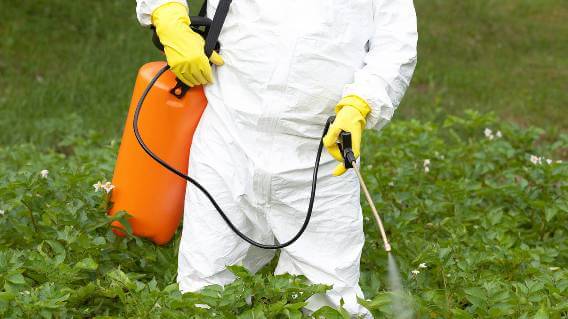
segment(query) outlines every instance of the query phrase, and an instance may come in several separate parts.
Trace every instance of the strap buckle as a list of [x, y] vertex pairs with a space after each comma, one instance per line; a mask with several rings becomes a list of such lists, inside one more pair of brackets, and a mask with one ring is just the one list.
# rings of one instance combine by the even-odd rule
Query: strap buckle
[[182, 99], [190, 88], [190, 87], [181, 81], [182, 80], [177, 79], [177, 81], [175, 87], [172, 88], [169, 92], [177, 98], [180, 99]]

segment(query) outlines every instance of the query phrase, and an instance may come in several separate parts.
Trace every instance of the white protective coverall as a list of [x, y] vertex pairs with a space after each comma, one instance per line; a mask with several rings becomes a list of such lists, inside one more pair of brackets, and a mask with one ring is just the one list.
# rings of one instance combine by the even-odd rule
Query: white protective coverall
[[[415, 12], [412, 0], [234, 0], [220, 35], [221, 53], [226, 64], [214, 70], [215, 83], [206, 86], [205, 91], [209, 103], [194, 135], [189, 166], [190, 175], [204, 185], [213, 195], [237, 227], [256, 240], [265, 243], [286, 242], [300, 229], [307, 210], [315, 155], [325, 122], [342, 96], [358, 95], [368, 102], [372, 110], [367, 118], [367, 128], [380, 129], [390, 120], [410, 82], [416, 62], [417, 29]], [[339, 177], [330, 176], [337, 162], [326, 153], [322, 157], [313, 217], [304, 235], [295, 243], [281, 251], [276, 273], [302, 274], [315, 283], [333, 284], [333, 288], [327, 295], [311, 297], [309, 309], [316, 309], [324, 305], [338, 306], [342, 297], [349, 312], [371, 317], [357, 302], [356, 296], [363, 296], [358, 285], [360, 260], [364, 239], [358, 179], [351, 170]], [[191, 184], [187, 188], [185, 212], [179, 255], [178, 281], [182, 292], [195, 291], [207, 285], [230, 283], [235, 277], [224, 267], [240, 263], [255, 272], [273, 258], [274, 251], [253, 247], [235, 235], [228, 227], [204, 195]], [[173, 0], [138, 0], [137, 13], [141, 25], [150, 25], [152, 11], [159, 6]], [[213, 17], [219, 0], [209, 0], [206, 15]]]

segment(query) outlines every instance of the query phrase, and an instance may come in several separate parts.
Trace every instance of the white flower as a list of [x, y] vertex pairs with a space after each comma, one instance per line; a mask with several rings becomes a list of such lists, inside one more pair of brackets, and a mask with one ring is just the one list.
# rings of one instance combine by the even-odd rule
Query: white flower
[[390, 181], [388, 184], [388, 186], [393, 187], [394, 187], [394, 182]]
[[538, 165], [536, 164], [541, 164], [542, 162], [542, 158], [534, 155], [532, 155], [530, 156], [530, 160], [533, 164]]
[[417, 269], [413, 270], [411, 272], [413, 276], [415, 276], [419, 274], [421, 272]]
[[431, 162], [430, 159], [425, 159], [423, 163], [423, 165], [424, 167], [429, 166]]
[[430, 170], [429, 166], [425, 166], [424, 169], [424, 170], [427, 174]]
[[562, 160], [558, 160], [557, 159], [556, 163], [560, 164], [564, 162]]
[[106, 182], [102, 187], [106, 192], [107, 194], [110, 193], [111, 190], [115, 188], [115, 186], [110, 182]]
[[93, 184], [93, 186], [95, 190], [95, 192], [97, 192], [101, 190], [104, 190], [107, 194], [110, 193], [111, 190], [115, 188], [115, 186], [110, 182], [106, 182], [104, 183], [100, 181], [99, 181], [95, 184]]
[[95, 190], [95, 192], [97, 192], [101, 189], [103, 188], [103, 183], [100, 181], [99, 181], [95, 184], [93, 184], [93, 186]]
[[423, 269], [427, 268], [427, 264], [425, 263], [420, 263], [418, 267], [418, 268], [422, 268]]
[[549, 270], [554, 271], [558, 270], [561, 268], [559, 267], [549, 267]]
[[485, 137], [489, 139], [489, 140], [493, 140], [496, 136], [498, 138], [502, 137], [502, 133], [499, 131], [497, 131], [495, 135], [493, 133], [491, 129], [487, 128], [485, 128], [484, 133]]
[[553, 163], [553, 160], [551, 159], [546, 159], [546, 163], [550, 165], [551, 164]]
[[4, 210], [0, 210], [0, 215], [4, 215], [5, 213], [5, 211]]
[[47, 177], [49, 173], [50, 172], [46, 169], [45, 169], [41, 171], [40, 170], [40, 174], [41, 178], [47, 178]]

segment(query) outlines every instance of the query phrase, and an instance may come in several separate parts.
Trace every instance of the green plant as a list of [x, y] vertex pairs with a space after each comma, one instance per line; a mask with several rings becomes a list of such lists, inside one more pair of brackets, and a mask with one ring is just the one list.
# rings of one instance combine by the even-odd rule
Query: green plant
[[[565, 318], [568, 314], [568, 165], [558, 161], [567, 156], [568, 136], [546, 137], [539, 128], [524, 129], [500, 121], [492, 115], [467, 112], [464, 117], [450, 117], [437, 122], [397, 121], [379, 134], [366, 134], [362, 158], [362, 169], [387, 228], [417, 318]], [[254, 275], [239, 266], [230, 268], [238, 280], [224, 287], [211, 286], [198, 293], [181, 294], [175, 282], [178, 236], [167, 246], [158, 247], [148, 241], [131, 236], [120, 238], [113, 234], [109, 225], [113, 219], [127, 219], [126, 213], [110, 218], [106, 215], [108, 195], [104, 190], [95, 191], [92, 185], [110, 178], [118, 145], [95, 133], [77, 130], [47, 151], [28, 144], [0, 147], [0, 317], [5, 318], [295, 318], [348, 318], [345, 310], [326, 307], [309, 316], [300, 310], [311, 295], [325, 292], [329, 286], [311, 285], [305, 278], [288, 275], [272, 276], [273, 265]], [[361, 285], [367, 299], [359, 300], [379, 318], [392, 317], [391, 296], [387, 285], [386, 257], [369, 209], [364, 206], [366, 243], [362, 259]]]

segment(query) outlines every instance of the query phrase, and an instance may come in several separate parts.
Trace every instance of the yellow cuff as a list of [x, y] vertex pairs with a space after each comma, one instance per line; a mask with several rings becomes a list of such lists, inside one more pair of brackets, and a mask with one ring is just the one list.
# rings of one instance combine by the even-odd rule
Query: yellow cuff
[[177, 20], [187, 25], [191, 24], [190, 23], [189, 14], [189, 8], [186, 6], [178, 2], [169, 2], [160, 6], [153, 11], [151, 15], [153, 25], [156, 26], [161, 23], [170, 23]]
[[368, 103], [362, 98], [356, 95], [349, 95], [344, 97], [343, 97], [335, 107], [335, 113], [339, 112], [344, 106], [350, 106], [355, 108], [362, 114], [363, 118], [367, 118], [365, 117], [370, 113], [371, 109]]

